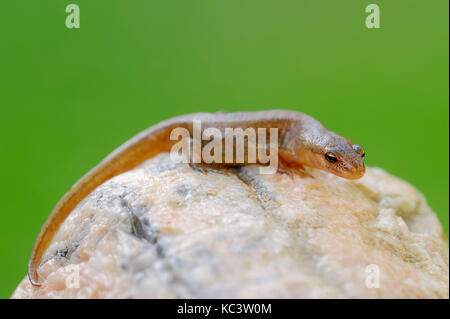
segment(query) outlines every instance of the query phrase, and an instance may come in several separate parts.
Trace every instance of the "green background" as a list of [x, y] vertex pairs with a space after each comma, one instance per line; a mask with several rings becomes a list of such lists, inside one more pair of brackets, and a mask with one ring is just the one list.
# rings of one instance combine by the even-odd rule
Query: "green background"
[[[410, 182], [423, 192], [448, 233], [449, 201], [448, 0], [343, 1], [299, 0], [143, 0], [139, 1], [87, 0], [2, 1], [0, 8], [0, 116], [1, 120], [0, 297], [7, 298], [25, 275], [27, 262], [35, 237], [53, 206], [77, 179], [123, 142], [145, 128], [159, 121], [182, 113], [224, 110], [230, 111], [286, 108], [303, 111], [319, 119], [329, 128], [365, 146], [368, 166], [378, 166]], [[380, 4], [382, 29], [366, 29], [365, 24], [365, 6], [373, 2]], [[81, 10], [81, 28], [69, 30], [65, 26], [65, 5], [77, 3]]]

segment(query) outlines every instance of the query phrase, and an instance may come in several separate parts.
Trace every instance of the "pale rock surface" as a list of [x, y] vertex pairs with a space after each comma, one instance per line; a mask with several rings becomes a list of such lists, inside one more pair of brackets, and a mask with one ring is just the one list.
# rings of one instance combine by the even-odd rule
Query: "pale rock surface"
[[[40, 288], [31, 287], [26, 277], [13, 294], [12, 298], [449, 298], [448, 243], [436, 216], [427, 205], [425, 199], [415, 188], [377, 168], [369, 168], [362, 179], [352, 182], [318, 170], [307, 169], [312, 178], [295, 176], [293, 180], [287, 175], [259, 175], [258, 166], [248, 166], [227, 171], [208, 170], [206, 174], [185, 164], [173, 164], [167, 154], [161, 154], [137, 168], [116, 177], [100, 186], [75, 209], [61, 227], [45, 255], [39, 271], [44, 285]], [[367, 288], [376, 284], [377, 268], [379, 272], [379, 288]], [[78, 270], [79, 288], [72, 288], [75, 283]]]

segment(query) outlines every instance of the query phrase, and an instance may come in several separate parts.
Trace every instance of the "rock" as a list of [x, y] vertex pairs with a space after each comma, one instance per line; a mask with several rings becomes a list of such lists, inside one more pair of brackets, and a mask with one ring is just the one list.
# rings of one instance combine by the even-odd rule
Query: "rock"
[[449, 298], [448, 243], [437, 218], [427, 205], [425, 199], [415, 188], [377, 168], [368, 168], [365, 177], [356, 181], [349, 181], [318, 170], [308, 169], [309, 177], [279, 175], [259, 175], [257, 165], [222, 171], [208, 169], [207, 173], [184, 164], [173, 164], [167, 154], [161, 154], [137, 168], [116, 177], [101, 185], [77, 207], [63, 224], [46, 253], [39, 271], [43, 285], [39, 288], [32, 287], [26, 277], [13, 294], [12, 298]]

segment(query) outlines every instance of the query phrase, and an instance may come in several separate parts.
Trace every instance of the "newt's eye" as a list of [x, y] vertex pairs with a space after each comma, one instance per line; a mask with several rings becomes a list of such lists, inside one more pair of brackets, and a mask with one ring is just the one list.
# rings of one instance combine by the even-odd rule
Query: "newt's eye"
[[354, 151], [355, 151], [362, 157], [360, 158], [364, 158], [365, 154], [364, 150], [360, 145], [356, 144], [355, 143], [352, 147]]
[[331, 153], [332, 152], [328, 152], [326, 153], [325, 154], [325, 158], [328, 162], [333, 163], [339, 162], [338, 161], [338, 159], [335, 154]]

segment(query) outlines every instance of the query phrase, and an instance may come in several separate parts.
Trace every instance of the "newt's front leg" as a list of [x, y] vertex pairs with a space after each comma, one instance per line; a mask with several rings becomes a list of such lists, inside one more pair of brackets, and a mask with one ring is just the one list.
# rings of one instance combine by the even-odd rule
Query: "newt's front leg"
[[297, 162], [292, 160], [292, 156], [290, 155], [288, 151], [285, 151], [280, 149], [278, 152], [279, 156], [278, 163], [278, 168], [277, 172], [281, 174], [285, 174], [292, 178], [296, 175], [300, 176], [301, 177], [312, 177], [310, 174], [306, 173], [305, 169], [303, 165]]

